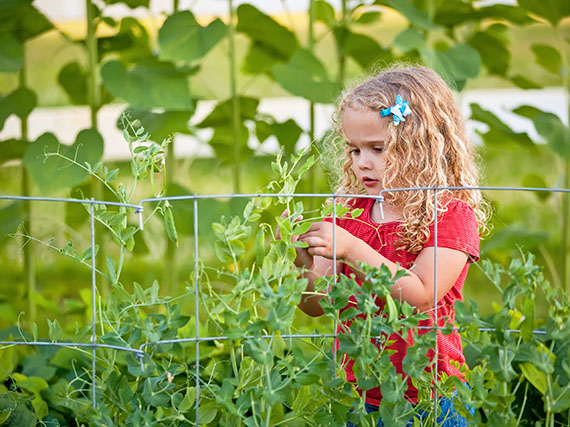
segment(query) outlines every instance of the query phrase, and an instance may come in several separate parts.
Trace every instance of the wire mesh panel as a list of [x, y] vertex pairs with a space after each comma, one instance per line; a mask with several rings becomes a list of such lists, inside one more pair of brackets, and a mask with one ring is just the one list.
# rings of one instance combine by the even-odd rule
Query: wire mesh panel
[[[182, 196], [146, 199], [142, 200], [137, 204], [125, 204], [93, 200], [0, 196], [0, 199], [36, 201], [46, 203], [80, 203], [88, 206], [90, 223], [91, 275], [91, 333], [90, 342], [6, 341], [0, 341], [0, 346], [34, 346], [84, 348], [91, 349], [91, 406], [97, 408], [97, 349], [111, 349], [132, 354], [139, 361], [141, 373], [146, 370], [145, 360], [152, 360], [154, 350], [162, 346], [189, 343], [194, 345], [194, 388], [193, 403], [195, 407], [194, 423], [198, 424], [204, 414], [200, 413], [201, 392], [211, 385], [203, 379], [203, 370], [211, 368], [200, 363], [202, 358], [200, 344], [205, 344], [227, 341], [250, 342], [249, 351], [257, 354], [258, 360], [264, 360], [263, 351], [268, 341], [273, 346], [277, 342], [291, 343], [295, 340], [304, 340], [308, 343], [316, 339], [328, 340], [335, 369], [330, 374], [336, 377], [338, 368], [345, 360], [337, 360], [337, 351], [340, 325], [336, 321], [339, 315], [337, 307], [331, 331], [310, 333], [291, 333], [275, 330], [270, 333], [264, 333], [263, 327], [254, 333], [245, 333], [227, 329], [228, 335], [202, 335], [205, 326], [201, 324], [201, 309], [205, 309], [201, 295], [201, 270], [200, 251], [201, 243], [199, 233], [200, 203], [206, 199], [260, 199], [293, 198], [301, 199], [314, 198], [329, 198], [332, 202], [332, 210], [330, 214], [333, 224], [337, 223], [338, 211], [337, 200], [345, 198], [375, 198], [378, 202], [377, 206], [381, 213], [386, 190], [375, 196], [331, 194], [239, 194]], [[191, 202], [193, 207], [193, 270], [192, 281], [194, 300], [194, 337], [163, 339], [152, 341], [147, 340], [138, 346], [122, 345], [114, 345], [102, 342], [97, 333], [98, 310], [97, 297], [97, 281], [95, 221], [96, 217], [94, 210], [97, 205], [116, 206], [120, 208], [130, 209], [139, 216], [139, 229], [143, 229], [145, 209], [148, 205], [166, 202]], [[406, 188], [390, 190], [390, 192], [405, 191], [433, 191], [434, 217], [438, 218], [438, 196], [441, 191], [462, 189], [466, 190], [555, 192], [570, 193], [570, 189], [556, 189], [505, 187], [432, 187], [428, 188]], [[438, 425], [439, 398], [438, 385], [440, 379], [438, 373], [439, 350], [436, 338], [433, 342], [433, 398], [433, 424]], [[438, 326], [438, 270], [438, 222], [434, 220], [434, 325]], [[336, 227], [332, 227], [333, 250], [332, 263], [333, 269], [332, 276], [338, 278], [336, 244]], [[476, 328], [480, 333], [495, 332], [496, 328], [484, 327], [480, 323]], [[525, 334], [523, 329], [510, 328], [500, 332], [510, 334]], [[545, 336], [547, 331], [531, 329], [531, 334]], [[310, 381], [310, 372], [301, 372], [300, 378]], [[271, 388], [278, 380], [268, 378], [266, 383]], [[442, 328], [436, 327], [435, 334], [448, 333]], [[257, 403], [251, 402], [250, 410], [255, 412]], [[261, 251], [262, 257], [258, 260], [261, 264], [267, 253]], [[235, 364], [235, 353], [231, 352], [231, 363]], [[372, 335], [368, 339], [380, 339], [380, 335]], [[279, 314], [278, 307], [266, 308], [270, 313], [272, 308]], [[239, 277], [237, 269], [231, 273]], [[275, 324], [279, 324], [279, 318], [275, 318]], [[269, 415], [266, 420], [270, 423], [271, 419]], [[454, 325], [453, 330], [461, 329]], [[271, 288], [265, 292], [271, 293]], [[265, 373], [270, 376], [269, 370]], [[222, 386], [221, 393], [225, 392]]]

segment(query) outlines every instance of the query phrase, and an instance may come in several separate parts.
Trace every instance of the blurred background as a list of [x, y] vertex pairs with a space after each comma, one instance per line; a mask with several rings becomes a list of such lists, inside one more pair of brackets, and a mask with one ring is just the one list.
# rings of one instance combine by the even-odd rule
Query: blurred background
[[[319, 155], [324, 150], [339, 89], [364, 74], [398, 61], [426, 64], [440, 73], [456, 91], [457, 100], [469, 122], [469, 132], [479, 154], [483, 185], [570, 188], [570, 131], [568, 126], [570, 79], [570, 4], [565, 0], [554, 1], [547, 7], [535, 0], [494, 2], [454, 0], [427, 2], [417, 0], [339, 1], [126, 0], [42, 1], [6, 0], [0, 6], [0, 194], [114, 200], [116, 196], [82, 169], [43, 155], [47, 152], [60, 152], [80, 163], [99, 164], [116, 191], [133, 183], [129, 149], [119, 122], [122, 114], [139, 121], [156, 143], [172, 138], [165, 151], [166, 173], [158, 173], [154, 184], [142, 180], [131, 195], [131, 202], [158, 195], [220, 194], [262, 192], [277, 177], [270, 164], [281, 149], [287, 157], [302, 148]], [[91, 274], [85, 264], [90, 241], [87, 211], [80, 205], [2, 200], [0, 206], [0, 326], [6, 337], [15, 325], [39, 324], [40, 332], [48, 330], [45, 318], [57, 318], [70, 331], [88, 318]], [[493, 208], [490, 233], [482, 241], [482, 257], [505, 264], [522, 253], [534, 252], [554, 286], [570, 289], [570, 197], [561, 193], [492, 191], [484, 193]], [[127, 288], [136, 282], [146, 289], [159, 280], [162, 295], [184, 295], [193, 275], [193, 202], [173, 202], [172, 210], [178, 233], [178, 243], [168, 239], [161, 215], [150, 219], [122, 264], [121, 281]], [[204, 265], [219, 269], [222, 263], [215, 255], [212, 224], [222, 217], [241, 214], [247, 199], [217, 199], [200, 201], [199, 253]], [[464, 291], [465, 298], [475, 300], [483, 311], [492, 312], [495, 290], [477, 264], [472, 266]], [[326, 157], [298, 185], [297, 192], [330, 193]], [[99, 227], [97, 265], [107, 273], [109, 259], [119, 258], [111, 236]], [[298, 330], [312, 329], [320, 323], [299, 313]], [[191, 297], [181, 300], [183, 311], [194, 312]], [[278, 216], [283, 208], [274, 205], [269, 211]], [[315, 209], [324, 199], [304, 203]], [[103, 297], [109, 285], [102, 280], [100, 292]], [[221, 287], [225, 286], [223, 277], [215, 277]], [[135, 214], [127, 219], [136, 226]]]

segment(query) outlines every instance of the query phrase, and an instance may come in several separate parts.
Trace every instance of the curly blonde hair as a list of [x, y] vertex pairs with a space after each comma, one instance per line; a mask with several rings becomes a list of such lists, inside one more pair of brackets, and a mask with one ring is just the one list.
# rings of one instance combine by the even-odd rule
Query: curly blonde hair
[[[466, 135], [465, 121], [455, 101], [451, 90], [440, 76], [431, 69], [421, 66], [403, 66], [399, 65], [385, 70], [353, 88], [345, 90], [341, 95], [337, 110], [333, 118], [339, 139], [343, 141], [343, 153], [338, 160], [342, 163], [336, 192], [346, 194], [360, 194], [365, 192], [354, 174], [352, 161], [342, 127], [342, 120], [345, 109], [364, 108], [379, 112], [394, 105], [398, 94], [408, 102], [412, 112], [399, 126], [388, 125], [384, 152], [386, 167], [382, 183], [384, 189], [416, 187], [471, 187], [479, 185], [479, 176], [473, 148]], [[398, 247], [417, 254], [429, 238], [429, 226], [434, 222], [434, 190], [392, 192], [385, 199], [403, 212], [403, 221], [399, 228]], [[486, 229], [487, 205], [479, 191], [459, 189], [438, 192], [438, 213], [445, 213], [447, 202], [454, 198], [464, 201], [474, 209], [481, 233]], [[393, 120], [390, 115], [386, 120]]]

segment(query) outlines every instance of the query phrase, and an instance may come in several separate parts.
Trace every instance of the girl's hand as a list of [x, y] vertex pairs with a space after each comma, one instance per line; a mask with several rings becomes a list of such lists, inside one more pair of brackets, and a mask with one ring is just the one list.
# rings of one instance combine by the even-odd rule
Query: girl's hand
[[[312, 225], [308, 231], [299, 237], [299, 241], [306, 242], [309, 246], [306, 251], [312, 256], [320, 256], [333, 260], [333, 224], [328, 222], [320, 222]], [[356, 238], [350, 233], [344, 229], [338, 226], [334, 226], [336, 228], [335, 232], [336, 246], [336, 260], [344, 260], [348, 257], [350, 248]]]
[[[295, 249], [297, 254], [296, 258], [294, 262], [297, 267], [305, 267], [310, 269], [313, 265], [314, 261], [313, 256], [308, 253], [308, 248], [300, 248], [296, 247]], [[276, 238], [277, 240], [281, 239], [281, 235], [279, 227], [277, 227], [276, 232]], [[298, 241], [300, 236], [293, 235], [291, 239], [293, 243], [294, 242]], [[282, 213], [281, 217], [288, 217], [289, 215], [288, 211], [286, 210]], [[302, 215], [294, 221], [297, 222], [303, 219]]]

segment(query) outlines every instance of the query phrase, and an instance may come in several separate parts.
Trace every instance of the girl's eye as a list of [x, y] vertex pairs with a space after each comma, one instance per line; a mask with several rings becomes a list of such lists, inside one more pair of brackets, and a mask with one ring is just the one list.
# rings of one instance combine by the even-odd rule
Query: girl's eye
[[361, 151], [359, 149], [353, 148], [355, 149], [350, 149], [349, 152], [351, 154], [357, 154]]
[[384, 151], [384, 147], [378, 146], [379, 147], [374, 147], [373, 150], [380, 153]]

